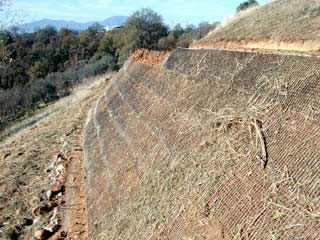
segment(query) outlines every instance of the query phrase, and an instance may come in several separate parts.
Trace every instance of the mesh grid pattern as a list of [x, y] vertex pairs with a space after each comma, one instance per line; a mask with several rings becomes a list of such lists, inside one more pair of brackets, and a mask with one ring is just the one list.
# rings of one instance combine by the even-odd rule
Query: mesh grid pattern
[[[319, 123], [320, 111], [319, 58], [211, 50], [190, 50], [178, 49], [171, 54], [163, 69], [153, 68], [143, 64], [128, 61], [105, 94], [97, 103], [93, 117], [86, 128], [85, 137], [85, 149], [87, 193], [91, 239], [317, 239], [320, 227], [319, 222], [320, 172]], [[223, 164], [210, 157], [218, 143], [212, 143], [212, 150], [204, 161], [200, 150], [194, 151], [210, 137], [208, 129], [212, 126], [212, 114], [227, 106], [237, 108], [245, 107], [254, 94], [258, 96], [266, 95], [260, 84], [270, 84], [270, 88], [276, 88], [278, 94], [272, 110], [262, 118], [268, 154], [267, 168], [263, 170], [256, 156], [251, 155], [234, 161], [226, 170], [226, 174], [210, 179], [210, 170], [206, 169], [210, 183], [201, 185], [188, 189], [182, 185], [181, 195], [175, 195], [176, 187], [180, 182], [172, 176], [188, 176], [185, 181], [186, 185], [196, 183], [199, 177], [186, 170], [172, 167], [183, 163], [187, 166], [202, 164]], [[169, 181], [165, 189], [159, 188], [164, 194], [158, 195], [151, 189], [144, 190], [144, 186], [160, 186], [152, 176], [158, 171], [161, 175], [161, 168], [182, 171], [178, 174], [174, 173], [165, 175], [161, 181]], [[167, 202], [166, 208], [160, 209], [162, 202]], [[150, 197], [141, 203], [142, 195]], [[162, 212], [161, 220], [156, 214]], [[183, 204], [175, 205], [178, 201]], [[195, 169], [195, 173], [202, 174]], [[120, 213], [126, 214], [120, 217]]]

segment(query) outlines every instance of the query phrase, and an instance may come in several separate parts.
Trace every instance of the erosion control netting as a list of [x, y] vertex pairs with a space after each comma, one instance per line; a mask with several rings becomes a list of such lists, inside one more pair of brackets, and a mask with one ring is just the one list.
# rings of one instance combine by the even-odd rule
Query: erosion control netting
[[91, 239], [316, 239], [320, 233], [320, 204], [319, 121], [320, 69], [319, 58], [211, 50], [194, 50], [178, 49], [171, 54], [162, 69], [130, 61], [124, 66], [93, 109], [85, 131], [85, 155], [87, 196]]

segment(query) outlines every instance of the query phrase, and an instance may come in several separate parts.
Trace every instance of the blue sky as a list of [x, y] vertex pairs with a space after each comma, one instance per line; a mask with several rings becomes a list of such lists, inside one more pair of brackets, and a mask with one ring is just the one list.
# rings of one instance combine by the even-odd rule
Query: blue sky
[[[14, 0], [14, 7], [26, 15], [25, 20], [27, 22], [46, 18], [55, 19], [72, 20], [80, 22], [95, 21], [103, 20], [109, 17], [119, 15], [129, 15], [141, 8], [151, 8], [163, 16], [166, 23], [172, 26], [177, 23], [188, 24], [197, 24], [203, 21], [213, 22], [216, 21], [222, 21], [225, 17], [230, 16], [234, 13], [235, 8], [245, 0]], [[259, 4], [264, 4], [270, 2], [270, 0], [258, 0]]]

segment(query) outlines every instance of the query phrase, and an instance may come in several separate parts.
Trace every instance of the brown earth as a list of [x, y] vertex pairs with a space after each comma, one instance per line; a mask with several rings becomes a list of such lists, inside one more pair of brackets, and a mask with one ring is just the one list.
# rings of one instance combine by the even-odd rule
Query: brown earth
[[[83, 194], [82, 129], [87, 116], [87, 112], [106, 86], [105, 79], [110, 76], [103, 76], [95, 80], [92, 80], [74, 90], [73, 94], [44, 109], [38, 114], [20, 124], [18, 129], [13, 129], [11, 136], [1, 142], [0, 151], [0, 221], [1, 225], [0, 234], [0, 239], [33, 239], [35, 232], [41, 230], [45, 227], [54, 219], [58, 220], [60, 227], [59, 232], [51, 238], [56, 239], [88, 239], [87, 232], [87, 223], [85, 201], [85, 195]], [[49, 177], [57, 170], [57, 161], [63, 161], [60, 165], [62, 172], [53, 179]], [[56, 179], [57, 183], [53, 183]]]
[[151, 66], [160, 66], [163, 62], [166, 57], [168, 57], [168, 56], [170, 52], [168, 51], [156, 51], [145, 49], [137, 49], [131, 56], [131, 58], [138, 62], [144, 63]]
[[311, 55], [320, 55], [320, 41], [310, 40], [287, 40], [289, 41], [281, 40], [281, 41], [270, 39], [263, 39], [259, 40], [258, 39], [254, 40], [240, 40], [242, 41], [235, 40], [231, 40], [203, 41], [197, 42], [192, 45], [191, 48], [196, 49], [218, 49], [241, 50], [263, 52], [283, 53], [292, 54], [297, 53], [297, 54], [301, 53], [305, 53]]

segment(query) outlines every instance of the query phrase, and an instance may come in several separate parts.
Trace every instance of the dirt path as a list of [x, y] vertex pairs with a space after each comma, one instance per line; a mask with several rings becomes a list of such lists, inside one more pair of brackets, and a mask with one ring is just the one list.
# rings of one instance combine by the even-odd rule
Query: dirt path
[[85, 122], [88, 111], [97, 98], [103, 91], [106, 85], [105, 75], [87, 84], [77, 88], [74, 94], [61, 100], [45, 109], [34, 117], [27, 119], [10, 129], [11, 136], [0, 142], [0, 239], [33, 239], [35, 234], [44, 238], [48, 235], [47, 229], [60, 233], [53, 236], [54, 239], [87, 239], [87, 228], [85, 202], [85, 196], [83, 190], [82, 142], [82, 128]]

